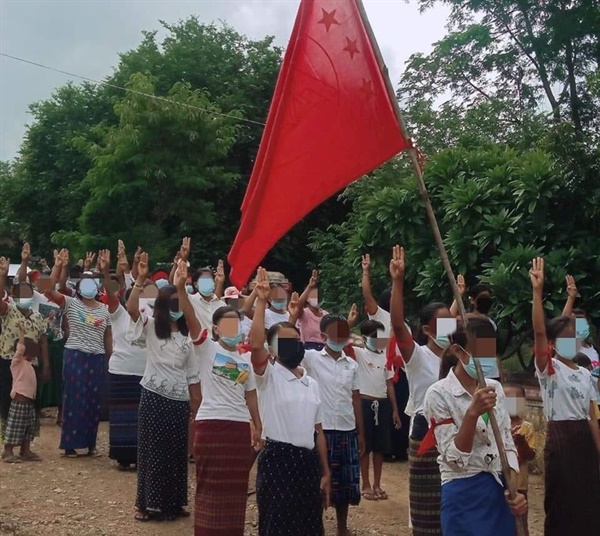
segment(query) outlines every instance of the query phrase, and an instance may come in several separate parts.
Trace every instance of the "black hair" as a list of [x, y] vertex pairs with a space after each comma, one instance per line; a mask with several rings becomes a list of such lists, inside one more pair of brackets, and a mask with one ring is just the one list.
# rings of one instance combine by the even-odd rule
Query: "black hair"
[[[192, 277], [192, 283], [197, 283], [198, 279], [200, 278], [202, 274], [210, 274], [214, 281], [214, 273], [211, 267], [205, 266], [207, 267], [202, 267], [195, 271], [191, 271]], [[190, 275], [190, 273], [187, 274]]]
[[[439, 379], [443, 379], [447, 377], [449, 371], [457, 365], [459, 360], [458, 356], [452, 351], [452, 345], [456, 344], [466, 350], [468, 342], [467, 332], [464, 328], [460, 318], [457, 323], [457, 327], [456, 331], [449, 335], [450, 345], [442, 352], [440, 367]], [[490, 334], [490, 326], [492, 329], [492, 337], [496, 337], [493, 327], [487, 318], [473, 317], [469, 317], [469, 329], [476, 337], [489, 338]]]
[[[39, 343], [32, 339], [25, 336], [24, 340], [25, 350], [24, 355], [25, 357], [34, 358], [40, 356], [41, 352], [40, 351], [40, 347]], [[19, 338], [17, 337], [14, 342], [13, 347], [13, 351], [17, 352], [16, 351], [17, 346], [19, 342]]]
[[488, 292], [491, 296], [491, 287], [488, 285], [484, 283], [479, 283], [470, 288], [469, 292], [469, 296], [473, 299], [476, 299], [478, 295], [484, 292]]
[[272, 345], [274, 339], [278, 333], [282, 328], [289, 328], [293, 329], [300, 335], [299, 329], [293, 324], [289, 322], [285, 321], [286, 322], [280, 322], [275, 324], [270, 327], [267, 331], [266, 337], [268, 345]]
[[565, 316], [560, 316], [550, 320], [546, 322], [546, 333], [548, 341], [555, 341], [560, 335], [563, 331], [573, 320], [569, 317]]
[[231, 306], [222, 306], [216, 310], [213, 314], [212, 321], [213, 325], [212, 334], [214, 341], [218, 340], [218, 336], [214, 330], [214, 328], [227, 314], [232, 312], [235, 313], [239, 320], [241, 321], [241, 314], [239, 310]]
[[591, 367], [592, 364], [590, 358], [585, 354], [581, 352], [578, 352], [573, 359], [573, 362], [579, 366], [585, 368]]
[[[177, 293], [176, 286], [168, 285], [160, 289], [154, 303], [154, 314], [153, 314], [156, 336], [162, 340], [170, 339], [172, 335], [171, 326], [171, 322], [169, 302], [172, 295]], [[177, 322], [178, 329], [181, 334], [186, 336], [190, 333], [184, 315]]]
[[390, 304], [392, 291], [391, 287], [389, 287], [382, 292], [379, 297], [378, 303], [379, 307], [389, 313], [390, 311]]
[[360, 330], [362, 336], [367, 337], [377, 336], [377, 330], [385, 330], [384, 325], [380, 322], [372, 319], [368, 319], [363, 321], [359, 326]]
[[427, 344], [428, 340], [428, 336], [423, 332], [423, 327], [428, 324], [432, 319], [436, 317], [438, 311], [447, 307], [444, 303], [438, 302], [432, 302], [427, 305], [421, 309], [419, 316], [419, 326], [418, 333], [416, 339], [416, 343], [422, 346]]
[[327, 328], [332, 324], [336, 323], [341, 322], [348, 324], [347, 318], [342, 315], [338, 314], [327, 314], [321, 319], [320, 324], [320, 332], [325, 333]]

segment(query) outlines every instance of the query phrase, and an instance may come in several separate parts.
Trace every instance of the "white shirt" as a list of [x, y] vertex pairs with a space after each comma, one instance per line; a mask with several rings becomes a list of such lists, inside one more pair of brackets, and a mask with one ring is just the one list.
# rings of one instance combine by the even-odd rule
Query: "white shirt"
[[411, 410], [413, 415], [423, 414], [424, 399], [428, 388], [438, 380], [441, 361], [439, 357], [430, 350], [426, 345], [422, 346], [415, 343], [414, 350], [410, 361], [405, 363], [405, 369], [409, 385], [410, 397], [412, 404]]
[[243, 339], [244, 341], [248, 339], [250, 330], [252, 325], [252, 320], [246, 316], [243, 316], [245, 317], [241, 320], [241, 324]]
[[576, 420], [589, 420], [589, 412], [590, 402], [595, 396], [591, 373], [586, 369], [580, 367], [572, 369], [557, 359], [551, 359], [555, 372], [552, 376], [547, 374], [547, 368], [543, 372], [538, 369], [536, 363], [536, 371], [540, 384], [545, 417], [549, 421]]
[[134, 341], [128, 341], [126, 337], [129, 328], [130, 316], [122, 305], [119, 304], [115, 312], [110, 314], [112, 327], [113, 345], [113, 352], [109, 360], [109, 374], [143, 376], [146, 368], [146, 343], [144, 334]]
[[263, 376], [256, 375], [256, 382], [261, 411], [261, 419], [263, 426], [263, 438], [286, 443], [313, 450], [315, 444], [314, 437], [316, 424], [321, 424], [323, 419], [318, 384], [314, 379], [308, 376], [305, 369], [300, 379], [290, 370], [276, 362], [268, 364]]
[[598, 381], [600, 377], [600, 356], [593, 346], [587, 347], [582, 346], [579, 351], [580, 352], [588, 356], [590, 359], [592, 367], [591, 373], [594, 387], [595, 391], [595, 399], [597, 403], [600, 403], [600, 386], [598, 385]]
[[[455, 439], [467, 410], [472, 401], [472, 396], [462, 385], [451, 370], [446, 378], [435, 383], [428, 390], [425, 398], [424, 415], [429, 422], [433, 419], [436, 423], [449, 418], [453, 419], [453, 423], [439, 425], [434, 429], [439, 453], [438, 461], [440, 468], [442, 485], [455, 479], [471, 477], [483, 472], [491, 473], [501, 484], [502, 467], [491, 424], [487, 425], [481, 416], [478, 419], [471, 452], [466, 453], [456, 448]], [[504, 404], [505, 396], [500, 383], [494, 380], [486, 379], [487, 385], [495, 387], [497, 395], [495, 413], [510, 467], [518, 473], [519, 467], [516, 448], [511, 433], [511, 421]]]
[[231, 351], [226, 350], [217, 342], [209, 338], [195, 349], [200, 363], [200, 375], [202, 390], [202, 401], [195, 420], [222, 420], [238, 422], [250, 422], [250, 415], [246, 403], [245, 396], [246, 392], [256, 390], [256, 382], [250, 359], [250, 351], [240, 355], [237, 350]]
[[141, 339], [145, 335], [146, 347], [146, 367], [140, 384], [146, 389], [170, 399], [184, 401], [189, 401], [189, 385], [199, 383], [199, 372], [200, 364], [196, 354], [192, 351], [193, 341], [179, 332], [172, 332], [170, 339], [159, 339], [156, 334], [154, 320], [144, 312], [140, 311], [140, 317], [135, 323], [130, 319], [126, 338], [131, 342]]
[[309, 376], [315, 379], [319, 386], [319, 391], [322, 403], [323, 419], [323, 429], [328, 430], [350, 431], [356, 429], [356, 424], [353, 403], [353, 391], [358, 391], [358, 364], [343, 352], [339, 359], [334, 359], [324, 350], [306, 350], [302, 364]]
[[387, 398], [387, 386], [386, 381], [393, 378], [395, 372], [386, 369], [387, 358], [385, 352], [373, 352], [367, 348], [353, 347], [358, 365], [358, 381], [360, 394], [365, 395], [379, 399], [383, 399]]
[[[391, 338], [391, 314], [378, 306], [377, 312], [373, 315], [368, 315], [369, 319], [381, 322], [384, 327], [384, 332], [383, 337], [387, 338]], [[409, 326], [405, 321], [405, 325], [409, 333], [413, 334]]]
[[188, 295], [189, 300], [194, 308], [195, 314], [203, 329], [212, 330], [213, 322], [212, 318], [215, 311], [221, 307], [228, 305], [214, 294], [209, 301], [204, 299], [201, 294], [197, 293], [195, 294]]
[[289, 312], [279, 313], [274, 312], [270, 309], [265, 309], [265, 329], [269, 329], [274, 325], [278, 323], [285, 322], [289, 321]]

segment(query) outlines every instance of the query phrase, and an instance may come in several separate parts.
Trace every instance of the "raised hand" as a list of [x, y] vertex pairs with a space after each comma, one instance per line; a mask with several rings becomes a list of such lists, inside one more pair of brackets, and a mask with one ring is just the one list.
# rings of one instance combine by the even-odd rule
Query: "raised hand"
[[354, 326], [355, 325], [358, 318], [358, 308], [356, 303], [353, 303], [351, 307], [350, 311], [348, 315], [348, 319], [347, 319], [350, 326]]
[[174, 275], [173, 282], [176, 287], [181, 290], [185, 290], [185, 284], [187, 279], [188, 273], [187, 263], [182, 259], [180, 259], [177, 264], [177, 268]]
[[367, 254], [362, 256], [362, 259], [361, 264], [363, 272], [367, 272], [370, 271], [371, 264], [370, 255], [371, 254]]
[[185, 261], [187, 263], [189, 260], [191, 239], [188, 237], [184, 237], [182, 241], [182, 244], [180, 250], [180, 255], [181, 259]]
[[110, 250], [106, 249], [107, 250], [100, 250], [98, 257], [99, 268], [101, 272], [108, 272], [110, 269], [110, 265], [111, 255]]
[[543, 290], [544, 280], [544, 260], [541, 256], [533, 259], [532, 263], [532, 267], [529, 272], [530, 278], [534, 291], [540, 292]]
[[269, 283], [269, 277], [267, 272], [263, 267], [259, 267], [257, 271], [257, 276], [255, 289], [258, 300], [269, 301], [270, 297], [271, 291]]
[[59, 254], [61, 259], [61, 262], [62, 266], [68, 266], [69, 262], [69, 250], [65, 248], [62, 248]]
[[218, 284], [220, 283], [223, 284], [225, 283], [225, 276], [224, 265], [223, 260], [219, 259], [218, 261], [215, 278], [215, 283]]
[[313, 270], [312, 273], [308, 286], [312, 289], [317, 288], [318, 284], [318, 277], [319, 273], [317, 270]]
[[393, 249], [393, 253], [392, 258], [390, 262], [389, 269], [392, 279], [396, 280], [400, 280], [404, 278], [405, 270], [405, 266], [404, 249], [396, 244]]
[[117, 262], [117, 273], [122, 274], [129, 271], [129, 264], [127, 258], [125, 246], [122, 240], [118, 239]]
[[136, 264], [136, 265], [140, 262], [143, 251], [141, 247], [141, 246], [138, 245], [134, 254], [134, 264]]
[[92, 264], [96, 258], [96, 254], [92, 252], [86, 252], [86, 256], [84, 262], [84, 271], [90, 271]]
[[575, 299], [578, 295], [578, 291], [574, 277], [570, 275], [566, 275], [566, 280], [567, 288], [566, 286], [567, 293], [569, 298]]
[[293, 292], [291, 296], [290, 300], [288, 304], [288, 312], [289, 312], [291, 316], [293, 316], [297, 317], [300, 312], [299, 303], [299, 295], [297, 292]]
[[30, 244], [26, 242], [23, 246], [22, 249], [21, 255], [21, 259], [23, 263], [29, 263], [31, 254]]
[[149, 258], [148, 253], [142, 252], [139, 253], [138, 272], [138, 280], [144, 280], [148, 277], [149, 269]]
[[462, 296], [465, 294], [466, 288], [465, 280], [463, 275], [459, 274], [457, 278], [457, 284], [460, 295]]
[[5, 279], [8, 275], [9, 269], [10, 261], [11, 260], [4, 257], [0, 257], [0, 277]]

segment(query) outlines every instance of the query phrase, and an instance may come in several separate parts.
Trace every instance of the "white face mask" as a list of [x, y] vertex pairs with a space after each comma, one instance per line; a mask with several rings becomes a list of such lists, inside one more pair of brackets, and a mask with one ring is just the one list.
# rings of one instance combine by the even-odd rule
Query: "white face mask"
[[522, 416], [525, 412], [526, 407], [525, 398], [521, 397], [506, 397], [504, 405], [507, 412], [512, 417]]

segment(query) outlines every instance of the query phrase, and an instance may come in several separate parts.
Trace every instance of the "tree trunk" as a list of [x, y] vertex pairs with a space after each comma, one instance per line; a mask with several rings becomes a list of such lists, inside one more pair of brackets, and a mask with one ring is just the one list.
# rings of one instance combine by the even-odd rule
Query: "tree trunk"
[[582, 127], [579, 106], [579, 101], [577, 93], [577, 87], [574, 63], [573, 45], [571, 40], [569, 38], [565, 45], [566, 62], [568, 75], [569, 93], [570, 97], [569, 101], [570, 107], [570, 114], [577, 133], [582, 133]]

